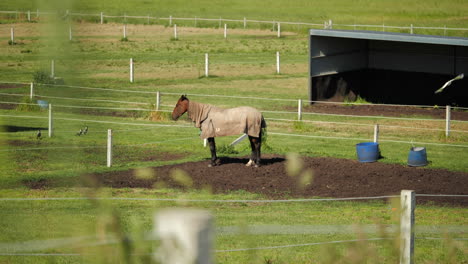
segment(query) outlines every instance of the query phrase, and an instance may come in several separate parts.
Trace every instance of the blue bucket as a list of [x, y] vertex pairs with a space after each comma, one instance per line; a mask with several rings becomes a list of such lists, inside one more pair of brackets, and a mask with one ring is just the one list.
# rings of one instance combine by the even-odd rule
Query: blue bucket
[[378, 143], [372, 142], [364, 142], [356, 145], [356, 149], [359, 162], [374, 162], [378, 160], [380, 156], [379, 145]]
[[408, 157], [408, 165], [411, 166], [417, 167], [418, 166], [425, 166], [428, 164], [427, 157], [426, 149], [423, 147], [412, 147], [410, 150]]
[[47, 101], [41, 100], [37, 100], [37, 103], [41, 108], [46, 109], [47, 109], [49, 105]]

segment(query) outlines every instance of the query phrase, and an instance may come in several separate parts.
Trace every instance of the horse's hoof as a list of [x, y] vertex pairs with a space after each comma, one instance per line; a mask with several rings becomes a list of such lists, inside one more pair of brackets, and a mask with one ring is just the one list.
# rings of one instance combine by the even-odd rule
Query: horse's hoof
[[261, 166], [259, 164], [255, 163], [253, 167], [255, 168], [259, 168]]
[[249, 167], [253, 165], [254, 164], [253, 160], [249, 160], [249, 161], [245, 166]]

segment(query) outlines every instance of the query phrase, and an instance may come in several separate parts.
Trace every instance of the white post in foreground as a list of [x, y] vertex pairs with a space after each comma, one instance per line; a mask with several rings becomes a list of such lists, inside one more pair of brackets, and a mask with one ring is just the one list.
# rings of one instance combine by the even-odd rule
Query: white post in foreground
[[177, 40], [178, 39], [177, 28], [177, 24], [174, 24], [174, 39]]
[[104, 20], [103, 16], [103, 12], [101, 12], [100, 15], [100, 24], [103, 24], [103, 20]]
[[155, 253], [155, 258], [161, 263], [194, 264], [192, 263], [203, 264], [209, 264], [214, 263], [212, 255], [212, 251], [214, 232], [214, 218], [208, 211], [195, 209], [170, 208], [159, 211], [155, 216], [155, 224], [154, 235], [160, 239], [160, 246]]
[[55, 78], [55, 62], [53, 59], [51, 62], [51, 73], [50, 77], [53, 78]]
[[280, 23], [278, 23], [277, 34], [278, 38], [282, 37], [281, 36], [281, 28]]
[[111, 167], [112, 165], [112, 129], [108, 129], [107, 140], [107, 167]]
[[414, 215], [415, 207], [415, 192], [410, 190], [401, 190], [401, 207], [400, 230], [400, 264], [410, 264], [414, 263], [414, 235], [415, 213]]
[[48, 136], [49, 138], [52, 137], [53, 133], [53, 125], [52, 108], [52, 104], [49, 104], [48, 106], [49, 110], [48, 117]]
[[302, 99], [299, 99], [298, 102], [298, 120], [301, 121], [302, 119]]
[[276, 53], [276, 73], [279, 74], [280, 74], [280, 54], [278, 50]]
[[205, 55], [205, 77], [208, 77], [209, 75], [209, 57], [207, 52]]
[[11, 41], [13, 45], [14, 42], [14, 34], [15, 36], [14, 32], [14, 28], [12, 26], [10, 32], [11, 32], [10, 36], [11, 34]]
[[410, 34], [414, 34], [413, 28], [413, 24], [411, 24], [410, 29]]
[[449, 137], [450, 133], [450, 127], [451, 113], [451, 109], [450, 105], [447, 105], [446, 108], [446, 131], [445, 133], [446, 137]]
[[30, 98], [32, 101], [34, 94], [34, 85], [32, 81], [30, 84]]
[[133, 58], [130, 58], [130, 82], [133, 83], [134, 81], [134, 67]]
[[374, 129], [374, 143], [378, 143], [379, 133], [379, 125], [377, 124], [375, 124]]
[[156, 96], [156, 111], [159, 111], [160, 107], [160, 91], [157, 91]]
[[227, 39], [227, 24], [224, 24], [224, 38]]

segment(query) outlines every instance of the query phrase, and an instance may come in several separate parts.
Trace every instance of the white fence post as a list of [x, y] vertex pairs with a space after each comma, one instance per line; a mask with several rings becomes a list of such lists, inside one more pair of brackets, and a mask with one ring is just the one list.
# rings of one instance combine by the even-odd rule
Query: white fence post
[[177, 24], [174, 24], [174, 39], [177, 40], [178, 39], [177, 28]]
[[48, 136], [49, 138], [52, 137], [53, 133], [53, 125], [52, 108], [52, 104], [49, 104], [48, 107], [49, 110], [48, 115]]
[[244, 29], [246, 29], [246, 25], [247, 21], [246, 22], [246, 17], [244, 17]]
[[281, 36], [281, 27], [280, 23], [278, 23], [277, 34], [278, 38], [282, 37]]
[[111, 167], [112, 165], [112, 129], [108, 129], [107, 138], [107, 167]]
[[36, 18], [39, 18], [39, 13], [40, 13], [38, 8], [36, 11]]
[[133, 58], [130, 58], [130, 82], [133, 83], [134, 81], [134, 65]]
[[379, 133], [379, 125], [377, 124], [375, 124], [374, 129], [374, 142], [377, 143], [378, 143]]
[[103, 20], [104, 20], [103, 16], [103, 12], [101, 12], [100, 15], [100, 24], [103, 24]]
[[172, 26], [172, 15], [170, 15], [169, 18], [169, 26]]
[[69, 27], [69, 41], [72, 41], [72, 28], [70, 24]]
[[51, 60], [51, 73], [50, 77], [53, 78], [55, 78], [55, 60]]
[[410, 264], [414, 263], [414, 241], [415, 207], [415, 192], [411, 190], [401, 190], [401, 207], [400, 230], [400, 264]]
[[159, 111], [160, 107], [160, 99], [161, 99], [160, 95], [160, 91], [157, 91], [156, 96], [156, 111]]
[[127, 33], [126, 30], [127, 32], [126, 28], [126, 24], [124, 24], [123, 27], [123, 38], [126, 39], [127, 37]]
[[302, 119], [302, 99], [299, 99], [298, 102], [298, 120], [301, 121]]
[[28, 10], [27, 14], [28, 20], [29, 23], [31, 20], [31, 14], [30, 10]]
[[450, 129], [451, 113], [451, 109], [450, 105], [447, 105], [446, 108], [446, 129], [445, 133], [446, 137], [449, 137], [450, 133]]
[[205, 77], [208, 77], [209, 75], [209, 57], [207, 52], [205, 55]]
[[15, 34], [14, 33], [14, 29], [12, 26], [10, 32], [11, 34], [10, 35], [12, 44], [14, 44], [14, 40]]
[[227, 24], [224, 24], [224, 38], [227, 39]]
[[32, 101], [34, 94], [34, 85], [32, 81], [30, 84], [30, 98]]
[[280, 54], [278, 50], [276, 53], [276, 73], [279, 74], [280, 74]]
[[170, 208], [159, 211], [155, 216], [154, 233], [160, 240], [160, 246], [155, 253], [155, 259], [161, 263], [194, 264], [192, 263], [203, 264], [209, 264], [214, 263], [212, 255], [213, 251], [214, 229], [214, 217], [208, 211], [195, 209]]
[[410, 27], [410, 34], [413, 34], [414, 33], [413, 28], [413, 24], [411, 24]]

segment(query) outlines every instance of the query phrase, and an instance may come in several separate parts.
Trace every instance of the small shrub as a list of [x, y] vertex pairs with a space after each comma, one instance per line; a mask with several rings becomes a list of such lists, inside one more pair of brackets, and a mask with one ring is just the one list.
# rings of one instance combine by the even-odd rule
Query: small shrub
[[11, 40], [9, 40], [8, 43], [10, 45], [16, 45], [17, 43]]
[[17, 111], [30, 112], [37, 112], [41, 110], [41, 109], [38, 104], [35, 104], [34, 100], [33, 100], [28, 97], [23, 97], [21, 101], [21, 103], [25, 103], [23, 104], [19, 104], [16, 108]]
[[122, 37], [120, 41], [123, 42], [128, 42], [129, 41], [128, 37], [123, 37], [123, 39]]
[[54, 84], [55, 82], [54, 78], [51, 77], [49, 73], [44, 70], [37, 70], [37, 71], [33, 73], [33, 79], [35, 83], [50, 84]]
[[172, 119], [170, 115], [172, 114], [167, 112], [154, 111], [150, 111], [148, 115], [148, 119], [152, 121], [169, 121]]
[[234, 146], [230, 145], [221, 145], [221, 146], [217, 148], [217, 152], [223, 154], [238, 154], [238, 151], [235, 150]]

